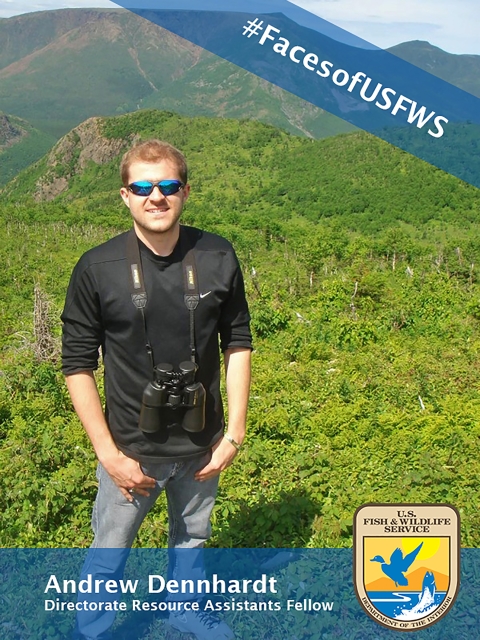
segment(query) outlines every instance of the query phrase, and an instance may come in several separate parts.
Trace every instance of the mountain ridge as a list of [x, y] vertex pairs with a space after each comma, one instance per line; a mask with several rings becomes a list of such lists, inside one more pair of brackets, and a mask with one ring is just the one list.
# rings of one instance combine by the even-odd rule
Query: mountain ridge
[[[58, 9], [4, 19], [0, 29], [0, 109], [28, 120], [36, 127], [59, 137], [90, 116], [112, 115], [141, 108], [180, 109], [186, 115], [199, 115], [192, 110], [198, 107], [202, 116], [234, 115], [239, 110], [242, 117], [259, 118], [293, 132], [318, 138], [354, 129], [351, 125], [279, 89], [272, 91], [267, 83], [249, 74], [238, 77], [239, 68], [131, 12], [121, 9]], [[390, 52], [445, 79], [480, 95], [480, 56], [461, 56], [450, 54], [423, 42], [414, 41], [389, 48]], [[239, 103], [234, 91], [226, 94], [224, 103], [214, 98], [202, 100], [201, 75], [212, 66], [216, 68], [220, 86], [222, 81], [240, 83], [240, 96], [255, 97], [256, 104]], [[459, 59], [468, 60], [471, 67], [468, 77], [458, 72]], [[66, 66], [75, 71], [72, 75], [64, 72]], [[215, 75], [210, 68], [210, 75], [214, 81]], [[170, 89], [174, 95], [169, 99]]]
[[[0, 111], [23, 120], [42, 135], [44, 141], [58, 139], [89, 118], [116, 115], [150, 108], [176, 112], [191, 117], [200, 116], [259, 120], [294, 134], [318, 139], [357, 130], [347, 122], [248, 72], [135, 14], [121, 8], [115, 9], [61, 9], [37, 12], [3, 19], [0, 25]], [[456, 80], [458, 85], [480, 95], [480, 56], [450, 54], [425, 42], [414, 41], [394, 46], [389, 51], [449, 81]], [[17, 158], [31, 158], [22, 151], [10, 167], [9, 155], [1, 156], [9, 178], [26, 165], [18, 165]], [[459, 72], [466, 60], [468, 71]]]

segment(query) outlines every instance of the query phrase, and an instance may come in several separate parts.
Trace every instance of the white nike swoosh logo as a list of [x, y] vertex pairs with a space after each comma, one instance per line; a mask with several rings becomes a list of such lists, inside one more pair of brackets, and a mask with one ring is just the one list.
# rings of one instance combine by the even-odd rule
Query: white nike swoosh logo
[[212, 292], [210, 291], [206, 292], [208, 293], [200, 294], [200, 298], [202, 299], [209, 295]]

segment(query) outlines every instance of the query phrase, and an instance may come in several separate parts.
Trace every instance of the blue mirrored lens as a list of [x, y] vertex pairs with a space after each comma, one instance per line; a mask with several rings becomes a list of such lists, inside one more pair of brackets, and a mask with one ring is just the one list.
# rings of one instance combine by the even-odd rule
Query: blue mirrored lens
[[181, 181], [173, 180], [165, 180], [158, 183], [159, 188], [162, 194], [167, 195], [171, 195], [179, 191], [182, 185]]
[[136, 195], [147, 196], [151, 194], [153, 190], [153, 183], [146, 181], [142, 181], [140, 182], [136, 182], [129, 185], [130, 190]]
[[162, 194], [167, 196], [175, 194], [182, 188], [183, 184], [181, 181], [175, 180], [165, 180], [157, 183], [153, 183], [148, 181], [138, 181], [130, 184], [129, 188], [135, 195], [144, 196], [148, 196], [152, 193], [155, 186], [157, 186]]

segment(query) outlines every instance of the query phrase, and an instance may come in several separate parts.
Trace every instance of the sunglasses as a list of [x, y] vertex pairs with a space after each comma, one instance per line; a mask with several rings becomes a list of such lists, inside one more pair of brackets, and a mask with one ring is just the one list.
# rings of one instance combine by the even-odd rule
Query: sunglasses
[[173, 195], [182, 189], [185, 185], [184, 183], [178, 180], [162, 180], [162, 181], [155, 183], [148, 181], [139, 181], [131, 183], [128, 188], [134, 195], [146, 197], [151, 195], [156, 185], [164, 196], [169, 196]]

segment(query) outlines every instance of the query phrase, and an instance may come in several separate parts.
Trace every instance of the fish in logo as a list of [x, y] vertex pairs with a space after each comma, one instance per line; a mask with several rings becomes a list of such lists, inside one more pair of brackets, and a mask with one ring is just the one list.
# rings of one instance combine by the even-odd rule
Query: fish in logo
[[432, 625], [442, 618], [452, 606], [459, 588], [460, 525], [458, 512], [452, 505], [368, 504], [357, 509], [354, 520], [354, 579], [357, 598], [367, 614], [381, 625], [400, 631], [411, 631]]

